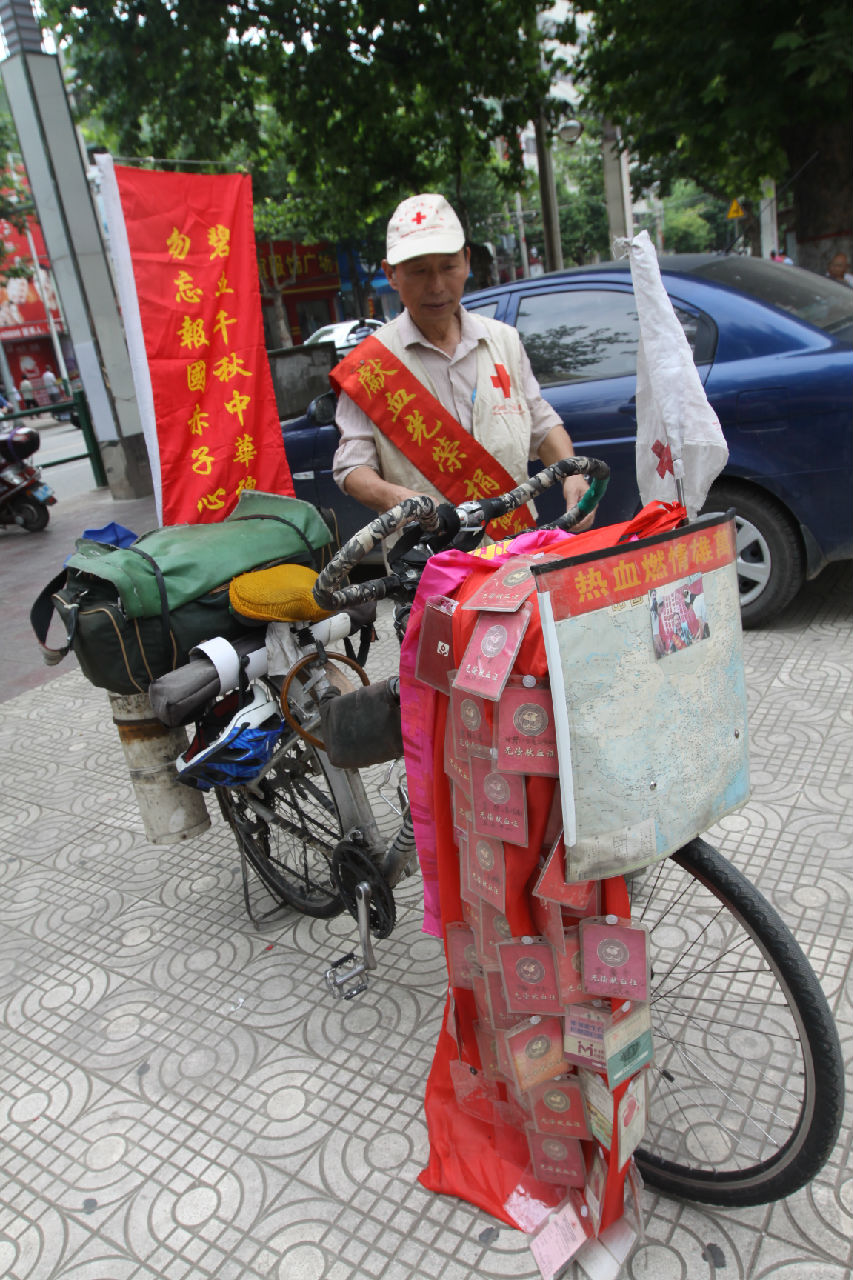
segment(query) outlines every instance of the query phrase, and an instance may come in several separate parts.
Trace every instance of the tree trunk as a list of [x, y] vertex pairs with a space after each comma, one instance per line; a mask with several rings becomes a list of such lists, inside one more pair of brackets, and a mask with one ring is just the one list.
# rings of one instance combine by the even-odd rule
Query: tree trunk
[[853, 122], [848, 113], [841, 113], [838, 119], [814, 125], [805, 122], [786, 133], [786, 149], [792, 178], [798, 265], [824, 275], [831, 257], [842, 250], [853, 262]]
[[272, 284], [262, 289], [262, 295], [272, 301], [272, 313], [270, 324], [271, 349], [289, 348], [294, 345], [283, 301], [282, 290], [288, 283], [295, 284], [295, 275], [288, 281], [280, 279], [277, 269], [274, 244], [271, 238], [269, 242], [269, 265]]

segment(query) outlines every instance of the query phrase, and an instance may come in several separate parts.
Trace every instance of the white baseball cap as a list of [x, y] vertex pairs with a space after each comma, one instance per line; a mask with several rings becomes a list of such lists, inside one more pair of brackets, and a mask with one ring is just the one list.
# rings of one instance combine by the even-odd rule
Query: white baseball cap
[[387, 261], [392, 266], [412, 258], [431, 253], [456, 253], [464, 247], [465, 237], [462, 226], [454, 210], [444, 197], [436, 193], [424, 193], [408, 198], [399, 204], [388, 223], [387, 232]]

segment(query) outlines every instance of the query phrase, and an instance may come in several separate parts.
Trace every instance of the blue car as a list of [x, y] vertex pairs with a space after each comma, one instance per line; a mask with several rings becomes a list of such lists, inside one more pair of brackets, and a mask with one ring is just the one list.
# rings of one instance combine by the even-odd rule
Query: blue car
[[[729, 462], [710, 492], [705, 510], [736, 509], [741, 613], [745, 627], [766, 623], [792, 599], [806, 578], [815, 576], [829, 561], [853, 557], [853, 289], [796, 268], [745, 256], [679, 255], [660, 258], [662, 278], [689, 340], [707, 395], [721, 422], [730, 451]], [[628, 519], [640, 506], [635, 471], [635, 394], [638, 323], [628, 264], [609, 262], [509, 283], [466, 295], [463, 306], [517, 326], [545, 396], [562, 417], [578, 452], [608, 461], [613, 475], [597, 520], [604, 524]], [[371, 517], [364, 507], [341, 494], [331, 479], [331, 463], [337, 441], [333, 397], [316, 401], [305, 418], [282, 424], [298, 496], [335, 509], [345, 537]], [[558, 511], [540, 500], [540, 519], [551, 519]]]

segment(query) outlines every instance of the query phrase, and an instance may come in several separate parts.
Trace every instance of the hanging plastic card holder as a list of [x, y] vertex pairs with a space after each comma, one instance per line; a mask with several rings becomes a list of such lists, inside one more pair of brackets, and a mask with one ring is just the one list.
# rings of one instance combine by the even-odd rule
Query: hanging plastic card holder
[[508, 1010], [522, 1014], [559, 1014], [562, 1010], [559, 995], [554, 954], [550, 944], [541, 937], [527, 937], [502, 943], [497, 947]]
[[494, 745], [494, 722], [495, 708], [492, 702], [477, 695], [465, 692], [453, 685], [450, 692], [450, 715], [448, 719], [452, 731], [454, 748], [458, 756], [466, 758], [468, 754], [489, 755]]
[[643, 1070], [630, 1081], [623, 1096], [618, 1105], [616, 1121], [618, 1166], [621, 1170], [643, 1139], [646, 1127], [648, 1098], [647, 1071]]
[[584, 1199], [589, 1210], [593, 1234], [597, 1235], [601, 1224], [602, 1213], [608, 1173], [608, 1164], [604, 1153], [600, 1148], [596, 1148], [587, 1172], [587, 1176], [584, 1192]]
[[527, 1133], [532, 1165], [535, 1176], [543, 1181], [569, 1188], [582, 1188], [585, 1184], [585, 1164], [580, 1141], [575, 1138], [540, 1133], [528, 1126]]
[[653, 1061], [654, 1051], [651, 1027], [651, 1010], [647, 1002], [627, 1003], [613, 1014], [603, 1036], [603, 1048], [608, 1085], [612, 1090]]
[[561, 908], [558, 903], [531, 895], [529, 900], [531, 913], [537, 932], [546, 938], [559, 954], [565, 950], [565, 930]]
[[460, 663], [454, 682], [455, 688], [495, 701], [500, 700], [531, 617], [530, 605], [523, 605], [516, 614], [486, 613], [479, 617]]
[[499, 970], [485, 970], [485, 977], [486, 996], [489, 1012], [489, 1022], [498, 1030], [512, 1028], [518, 1024], [520, 1017], [519, 1013], [510, 1011], [507, 1005], [502, 974]]
[[498, 1033], [498, 1059], [504, 1071], [521, 1093], [546, 1080], [562, 1074], [565, 1070], [562, 1042], [562, 1028], [559, 1018], [534, 1016], [524, 1023]]
[[447, 961], [450, 982], [452, 987], [473, 990], [473, 969], [478, 965], [473, 931], [462, 923], [453, 922], [448, 924], [446, 929]]
[[594, 1071], [583, 1069], [578, 1071], [578, 1079], [584, 1100], [588, 1122], [592, 1136], [609, 1152], [612, 1143], [613, 1129], [614, 1097], [604, 1078]]
[[533, 1087], [528, 1094], [534, 1127], [541, 1133], [560, 1135], [585, 1140], [591, 1137], [582, 1090], [578, 1076], [571, 1074], [548, 1080]]
[[494, 768], [492, 760], [484, 757], [470, 756], [469, 760], [471, 776], [471, 807], [473, 815], [473, 829], [476, 833], [497, 838], [511, 844], [526, 846], [528, 837], [525, 779], [521, 774], [503, 773]]
[[572, 1005], [565, 1011], [564, 1024], [565, 1028], [564, 1043], [565, 1051], [568, 1061], [580, 1066], [604, 1071], [606, 1064], [604, 1045], [604, 1034], [611, 1020], [610, 1014], [605, 1008], [602, 1002], [597, 1002], [601, 1007], [596, 1008], [591, 1005]]
[[519, 557], [511, 560], [499, 567], [465, 603], [462, 608], [469, 610], [512, 613], [519, 609], [535, 589], [535, 582], [530, 567], [531, 561]]
[[416, 658], [415, 678], [444, 694], [448, 693], [453, 663], [452, 617], [459, 603], [444, 596], [438, 596], [427, 600], [422, 618]]
[[456, 750], [449, 716], [446, 721], [444, 743], [444, 769], [446, 776], [459, 785], [470, 794], [470, 771], [467, 753], [460, 753]]
[[495, 1081], [500, 1078], [499, 1064], [497, 1050], [497, 1033], [487, 1024], [477, 1019], [473, 1025], [483, 1072], [488, 1080]]
[[505, 907], [506, 874], [503, 841], [472, 832], [467, 840], [464, 858], [461, 858], [461, 885], [464, 896], [470, 900], [472, 896], [487, 902], [499, 912], [503, 912]]
[[581, 966], [584, 991], [592, 997], [645, 1001], [648, 997], [649, 963], [649, 947], [648, 932], [645, 927], [614, 915], [603, 917], [593, 917], [580, 920]]
[[581, 953], [578, 926], [569, 926], [563, 930], [564, 945], [562, 950], [556, 953], [558, 986], [561, 1002], [565, 1006], [589, 1003], [589, 997], [583, 988], [581, 968]]
[[459, 782], [453, 781], [451, 785], [452, 807], [454, 828], [460, 837], [466, 836], [473, 826], [473, 810], [471, 801], [465, 790]]
[[498, 754], [496, 767], [509, 771], [541, 776], [558, 776], [559, 770], [556, 740], [556, 729], [550, 690], [548, 684], [533, 681], [531, 677], [512, 676], [505, 688], [499, 704], [498, 725], [496, 740]]
[[528, 1237], [530, 1248], [543, 1280], [555, 1280], [593, 1233], [592, 1219], [588, 1207], [578, 1191], [570, 1190], [569, 1194], [536, 1228]]
[[599, 893], [598, 881], [567, 882], [565, 875], [565, 844], [561, 833], [556, 838], [551, 846], [544, 866], [533, 891], [536, 897], [559, 903], [567, 915], [578, 918], [588, 913], [596, 913], [598, 909]]
[[458, 1107], [464, 1112], [486, 1123], [492, 1123], [494, 1114], [494, 1105], [498, 1098], [496, 1086], [484, 1073], [459, 1060], [452, 1060], [449, 1065], [451, 1078]]
[[497, 949], [499, 943], [510, 940], [512, 936], [511, 928], [503, 911], [496, 908], [484, 900], [479, 900], [478, 905], [477, 919], [474, 927], [478, 958], [481, 965], [494, 969], [499, 965]]

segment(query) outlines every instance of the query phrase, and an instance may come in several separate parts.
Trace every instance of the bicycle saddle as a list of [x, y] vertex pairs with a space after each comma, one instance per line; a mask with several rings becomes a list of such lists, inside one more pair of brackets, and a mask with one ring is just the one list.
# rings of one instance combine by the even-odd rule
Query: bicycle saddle
[[283, 564], [241, 574], [231, 579], [229, 591], [231, 608], [238, 616], [255, 620], [289, 622], [317, 622], [332, 615], [316, 604], [311, 591], [318, 575], [310, 568], [294, 564]]

